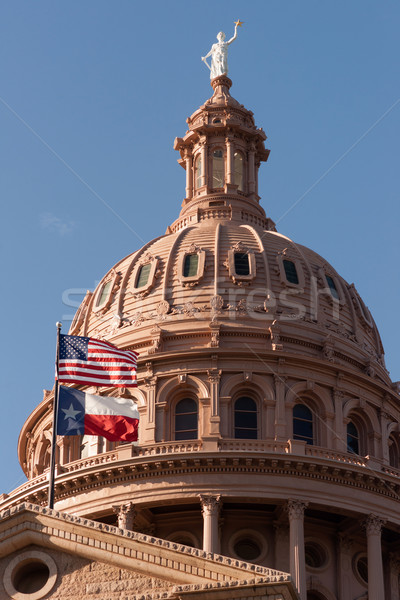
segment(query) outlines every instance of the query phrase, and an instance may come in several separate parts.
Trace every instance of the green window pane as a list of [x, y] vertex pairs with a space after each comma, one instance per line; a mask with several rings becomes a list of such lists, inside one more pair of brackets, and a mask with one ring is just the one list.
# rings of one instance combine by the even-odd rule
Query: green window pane
[[234, 182], [237, 186], [238, 184], [238, 188], [239, 192], [244, 190], [243, 179], [243, 157], [241, 153], [235, 151], [234, 156]]
[[283, 262], [286, 277], [288, 282], [295, 284], [298, 284], [299, 282], [298, 276], [297, 272], [296, 267], [293, 261], [288, 260], [284, 259]]
[[148, 283], [151, 267], [151, 263], [147, 263], [140, 268], [137, 279], [136, 288], [139, 288], [144, 286]]
[[334, 281], [333, 278], [328, 275], [326, 275], [326, 278], [332, 297], [336, 299], [339, 299], [339, 297], [337, 289]]
[[197, 253], [193, 254], [190, 254], [186, 255], [184, 260], [183, 275], [185, 277], [194, 277], [197, 275], [198, 267], [198, 260], [199, 258]]
[[99, 307], [103, 305], [106, 301], [108, 297], [112, 283], [110, 280], [109, 282], [108, 282], [104, 284], [100, 294], [99, 295], [96, 303], [96, 307]]

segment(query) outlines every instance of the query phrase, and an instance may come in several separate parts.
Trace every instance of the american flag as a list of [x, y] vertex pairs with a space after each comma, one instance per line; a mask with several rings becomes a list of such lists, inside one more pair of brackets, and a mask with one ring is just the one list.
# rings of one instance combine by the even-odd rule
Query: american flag
[[72, 383], [86, 385], [121, 387], [137, 387], [136, 377], [137, 353], [133, 351], [122, 351], [108, 342], [86, 337], [65, 335], [61, 334], [59, 348], [59, 373], [58, 377], [60, 383]]

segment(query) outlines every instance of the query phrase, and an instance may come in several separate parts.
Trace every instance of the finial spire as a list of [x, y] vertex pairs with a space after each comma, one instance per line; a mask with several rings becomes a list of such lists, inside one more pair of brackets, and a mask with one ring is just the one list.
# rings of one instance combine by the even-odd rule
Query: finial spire
[[[233, 37], [229, 40], [225, 42], [225, 33], [221, 31], [217, 35], [218, 42], [212, 45], [211, 49], [206, 56], [200, 58], [207, 66], [210, 70], [210, 78], [213, 79], [222, 75], [228, 75], [228, 46], [236, 39], [238, 26], [242, 26], [243, 22], [238, 19], [235, 23], [235, 28]], [[207, 58], [211, 56], [211, 65], [207, 62]]]

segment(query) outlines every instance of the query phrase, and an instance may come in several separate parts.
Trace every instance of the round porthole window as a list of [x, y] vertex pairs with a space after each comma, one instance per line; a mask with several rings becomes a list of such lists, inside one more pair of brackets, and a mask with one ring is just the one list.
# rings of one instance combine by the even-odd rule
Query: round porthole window
[[356, 563], [356, 568], [357, 574], [362, 581], [362, 583], [367, 584], [368, 582], [368, 560], [366, 555], [362, 555], [357, 558]]
[[241, 530], [235, 533], [229, 541], [229, 554], [238, 559], [250, 562], [255, 562], [260, 564], [266, 557], [268, 549], [267, 543], [264, 537], [257, 531], [249, 529]]
[[307, 566], [314, 569], [319, 569], [325, 566], [327, 562], [327, 553], [323, 546], [315, 542], [306, 542], [305, 547], [305, 561]]
[[247, 561], [251, 561], [255, 560], [259, 557], [261, 553], [261, 549], [256, 541], [250, 538], [242, 538], [237, 541], [234, 545], [234, 550], [236, 555], [240, 558]]
[[57, 568], [55, 562], [50, 556], [43, 552], [37, 551], [27, 551], [14, 558], [8, 565], [5, 570], [3, 578], [4, 587], [9, 595], [14, 600], [39, 600], [49, 593], [55, 584], [57, 576]]

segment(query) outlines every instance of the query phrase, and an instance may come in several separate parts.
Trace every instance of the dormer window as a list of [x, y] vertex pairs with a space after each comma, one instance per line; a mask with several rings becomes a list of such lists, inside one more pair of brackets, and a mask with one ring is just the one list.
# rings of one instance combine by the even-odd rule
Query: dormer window
[[148, 294], [151, 289], [154, 285], [158, 272], [157, 270], [159, 259], [153, 256], [148, 251], [135, 266], [132, 278], [133, 284], [133, 288], [132, 293], [136, 296], [143, 297]]
[[147, 263], [147, 264], [141, 266], [138, 273], [137, 277], [136, 288], [140, 288], [145, 286], [148, 282], [151, 269], [151, 263]]
[[245, 247], [245, 245], [241, 242], [239, 242], [228, 250], [228, 257], [224, 264], [229, 269], [229, 275], [234, 283], [240, 286], [245, 285], [249, 285], [256, 275], [256, 260], [254, 251]]
[[238, 191], [244, 191], [244, 176], [243, 159], [243, 155], [239, 152], [234, 152], [234, 184], [238, 186]]
[[102, 307], [105, 303], [108, 297], [112, 283], [112, 281], [107, 281], [103, 286], [100, 293], [97, 298], [96, 301], [96, 308], [98, 308]]
[[295, 263], [294, 262], [290, 260], [284, 259], [283, 264], [287, 281], [290, 283], [298, 285], [299, 284], [299, 280]]
[[212, 188], [223, 188], [225, 183], [225, 168], [223, 155], [223, 151], [219, 149], [213, 151], [212, 156]]
[[183, 276], [186, 277], [194, 277], [197, 275], [198, 267], [199, 257], [197, 253], [192, 253], [194, 254], [189, 254], [185, 255], [185, 257], [183, 267]]
[[192, 287], [198, 284], [204, 275], [205, 263], [205, 251], [193, 243], [184, 253], [180, 254], [178, 261], [178, 272], [180, 276], [180, 280], [183, 286], [188, 286]]
[[201, 154], [196, 158], [195, 165], [195, 183], [196, 189], [199, 189], [202, 185], [203, 167]]
[[121, 275], [113, 270], [107, 275], [106, 281], [96, 290], [93, 305], [93, 311], [96, 312], [106, 311], [111, 304], [114, 296], [114, 292], [118, 289], [118, 286]]
[[339, 295], [334, 281], [332, 277], [328, 275], [326, 275], [326, 280], [328, 284], [332, 297], [338, 300], [339, 300]]
[[238, 252], [234, 252], [234, 263], [236, 275], [243, 276], [247, 276], [250, 274], [250, 270], [249, 257], [248, 253]]

